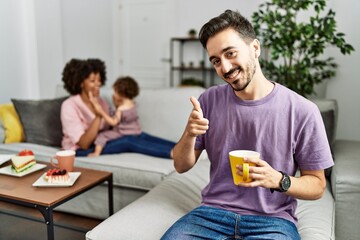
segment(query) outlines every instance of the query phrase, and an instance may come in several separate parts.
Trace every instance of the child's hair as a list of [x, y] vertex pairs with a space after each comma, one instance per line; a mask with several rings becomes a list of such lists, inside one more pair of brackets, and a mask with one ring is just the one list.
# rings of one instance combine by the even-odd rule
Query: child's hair
[[135, 98], [139, 93], [139, 87], [137, 83], [132, 77], [128, 76], [124, 77], [119, 77], [115, 82], [113, 85], [114, 91], [120, 95], [128, 98], [131, 99]]

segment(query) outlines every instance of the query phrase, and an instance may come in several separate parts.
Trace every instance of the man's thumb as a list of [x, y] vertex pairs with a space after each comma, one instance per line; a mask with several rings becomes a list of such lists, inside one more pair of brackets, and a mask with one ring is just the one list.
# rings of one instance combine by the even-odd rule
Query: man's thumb
[[190, 99], [191, 102], [193, 106], [194, 110], [198, 111], [201, 115], [201, 117], [203, 117], [203, 113], [199, 102], [195, 97], [191, 96]]

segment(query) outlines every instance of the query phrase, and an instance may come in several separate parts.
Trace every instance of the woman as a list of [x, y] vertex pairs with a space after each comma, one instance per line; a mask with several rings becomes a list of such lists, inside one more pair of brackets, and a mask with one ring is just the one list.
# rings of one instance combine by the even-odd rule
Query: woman
[[62, 148], [76, 150], [77, 155], [83, 155], [82, 153], [91, 147], [99, 131], [103, 130], [108, 128], [107, 124], [102, 120], [101, 116], [97, 113], [90, 100], [90, 97], [97, 98], [99, 103], [105, 112], [109, 112], [109, 107], [106, 101], [100, 97], [100, 87], [104, 85], [106, 81], [106, 74], [104, 62], [97, 59], [84, 60], [72, 59], [66, 65], [63, 71], [62, 78], [64, 83], [64, 87], [71, 95], [68, 99], [63, 102], [61, 109], [61, 119], [63, 130]]
[[[94, 141], [100, 132], [109, 129], [109, 125], [103, 119], [104, 113], [109, 116], [109, 107], [106, 101], [100, 97], [100, 88], [105, 84], [106, 78], [105, 63], [98, 59], [93, 59], [83, 60], [73, 59], [67, 63], [63, 71], [63, 77], [64, 87], [72, 96], [63, 102], [61, 110], [61, 120], [63, 128], [63, 133], [62, 148], [75, 150], [77, 156], [86, 156], [95, 151]], [[128, 135], [108, 141], [101, 151], [101, 154], [111, 154], [125, 152], [136, 152], [166, 158], [172, 158], [172, 149], [175, 143], [149, 135], [145, 133], [137, 135]], [[166, 148], [158, 148], [156, 144], [166, 145]], [[94, 107], [94, 101], [102, 108]], [[153, 141], [155, 145], [149, 145], [147, 141]]]

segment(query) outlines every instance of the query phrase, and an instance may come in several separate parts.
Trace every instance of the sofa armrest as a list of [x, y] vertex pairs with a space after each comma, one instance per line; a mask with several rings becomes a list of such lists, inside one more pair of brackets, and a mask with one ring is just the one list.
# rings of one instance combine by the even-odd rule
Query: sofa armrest
[[335, 229], [336, 239], [357, 239], [360, 235], [360, 180], [359, 173], [360, 175], [360, 141], [336, 140], [334, 148], [334, 156], [335, 164], [333, 168], [331, 178], [333, 195], [335, 199], [336, 214]]

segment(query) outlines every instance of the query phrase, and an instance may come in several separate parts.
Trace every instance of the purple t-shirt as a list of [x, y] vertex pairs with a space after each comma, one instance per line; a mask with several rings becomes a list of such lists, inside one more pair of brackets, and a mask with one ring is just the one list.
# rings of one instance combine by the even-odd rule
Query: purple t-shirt
[[205, 135], [197, 136], [195, 150], [206, 150], [211, 163], [210, 174], [210, 182], [202, 191], [202, 204], [225, 209], [244, 215], [256, 215], [280, 217], [296, 223], [297, 219], [295, 215], [297, 204], [296, 199], [279, 192], [271, 193], [269, 189], [260, 187], [250, 188], [245, 188], [234, 185], [229, 160], [228, 153], [233, 150], [253, 150], [261, 153], [261, 158], [270, 164], [274, 169], [285, 172], [290, 175], [294, 176], [298, 168], [305, 170], [318, 170], [327, 168], [333, 165], [333, 161], [324, 126], [319, 110], [315, 104], [281, 85], [275, 82], [275, 87], [269, 95], [259, 100], [242, 100], [237, 97], [230, 86], [226, 84], [210, 88], [200, 96], [199, 101], [205, 117], [209, 120], [209, 128]]

